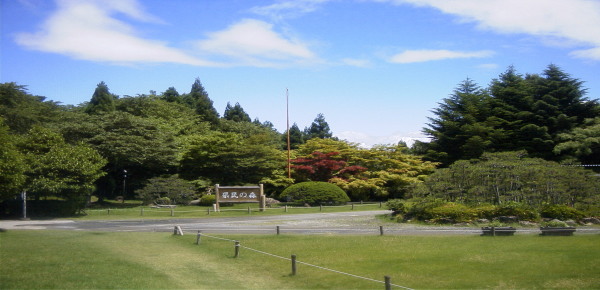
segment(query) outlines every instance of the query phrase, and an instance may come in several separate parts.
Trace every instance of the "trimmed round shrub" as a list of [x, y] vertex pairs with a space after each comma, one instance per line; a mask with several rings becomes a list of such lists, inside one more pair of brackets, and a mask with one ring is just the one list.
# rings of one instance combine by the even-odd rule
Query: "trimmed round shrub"
[[340, 188], [337, 185], [325, 182], [316, 182], [310, 181], [308, 182], [302, 182], [291, 186], [285, 189], [280, 195], [280, 199], [299, 204], [319, 205], [322, 204], [332, 204], [336, 205], [343, 204], [351, 200], [346, 193]]
[[540, 213], [542, 217], [563, 220], [573, 219], [574, 220], [579, 220], [585, 217], [584, 213], [574, 208], [570, 207], [566, 205], [550, 205], [543, 208]]
[[211, 206], [216, 202], [216, 198], [215, 195], [205, 195], [201, 197], [199, 205], [202, 206]]

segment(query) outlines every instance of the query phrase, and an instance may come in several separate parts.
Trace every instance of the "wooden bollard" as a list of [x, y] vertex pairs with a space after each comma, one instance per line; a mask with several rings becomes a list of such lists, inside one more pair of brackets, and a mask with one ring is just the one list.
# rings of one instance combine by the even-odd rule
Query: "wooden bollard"
[[292, 275], [296, 275], [297, 271], [296, 259], [296, 255], [291, 255], [291, 263], [292, 271]]
[[170, 209], [171, 213], [172, 218], [174, 215], [174, 209], [172, 208]]
[[280, 233], [280, 226], [276, 226], [276, 232], [278, 236]]
[[141, 216], [145, 215], [144, 214], [144, 209], [142, 206], [140, 213]]
[[392, 289], [391, 284], [391, 278], [390, 276], [386, 276], [384, 277], [385, 281], [385, 288], [386, 290], [390, 290]]
[[199, 245], [201, 241], [201, 232], [202, 231], [198, 230], [196, 241], [196, 244]]
[[108, 208], [107, 211], [107, 215], [110, 215], [110, 208]]
[[352, 204], [351, 207], [352, 210], [354, 210], [354, 204]]
[[210, 208], [207, 208], [207, 215], [210, 215]]
[[288, 207], [289, 206], [285, 205], [285, 212], [288, 212]]
[[234, 258], [238, 258], [239, 257], [240, 243], [239, 241], [235, 241], [235, 249]]
[[251, 214], [251, 208], [249, 207], [246, 209], [248, 210], [248, 214]]
[[320, 207], [320, 211], [322, 211], [322, 205], [318, 206]]
[[383, 237], [384, 233], [383, 226], [380, 226], [379, 229], [381, 237], [382, 235]]

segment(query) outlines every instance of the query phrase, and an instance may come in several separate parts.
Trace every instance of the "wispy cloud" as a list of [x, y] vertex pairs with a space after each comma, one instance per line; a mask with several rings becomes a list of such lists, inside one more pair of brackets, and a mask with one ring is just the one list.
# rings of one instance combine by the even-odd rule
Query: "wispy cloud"
[[308, 63], [316, 60], [316, 56], [310, 49], [308, 45], [300, 40], [285, 36], [275, 31], [272, 24], [262, 21], [254, 19], [244, 19], [232, 25], [226, 29], [208, 34], [208, 39], [197, 41], [197, 47], [201, 52], [213, 55], [226, 57], [228, 62], [234, 65], [275, 66], [279, 66], [292, 63], [297, 64]]
[[410, 4], [418, 6], [433, 7], [445, 13], [459, 16], [461, 21], [476, 23], [479, 28], [504, 33], [523, 33], [540, 37], [553, 37], [568, 40], [576, 43], [580, 46], [587, 46], [591, 48], [577, 50], [571, 53], [572, 56], [600, 61], [600, 9], [600, 1], [580, 0], [488, 0], [484, 1], [478, 0], [376, 0], [380, 2], [387, 2], [397, 4]]
[[136, 0], [57, 0], [58, 8], [45, 22], [37, 33], [21, 33], [16, 36], [16, 42], [21, 45], [30, 49], [67, 55], [77, 59], [117, 63], [136, 63], [159, 62], [178, 63], [194, 65], [217, 65], [214, 63], [196, 58], [161, 41], [145, 39], [139, 35], [132, 25], [116, 18], [114, 14], [121, 14], [132, 20], [145, 22], [160, 23], [159, 19], [145, 12]]
[[279, 20], [287, 18], [295, 18], [300, 16], [304, 14], [313, 12], [319, 8], [323, 4], [333, 0], [288, 0], [286, 1], [281, 1], [270, 5], [262, 6], [257, 6], [250, 9], [250, 12], [260, 15], [269, 17], [275, 20]]
[[449, 59], [470, 58], [480, 58], [492, 56], [493, 52], [488, 50], [468, 52], [459, 51], [441, 50], [407, 50], [402, 52], [391, 57], [389, 61], [393, 63], [412, 63], [434, 61]]

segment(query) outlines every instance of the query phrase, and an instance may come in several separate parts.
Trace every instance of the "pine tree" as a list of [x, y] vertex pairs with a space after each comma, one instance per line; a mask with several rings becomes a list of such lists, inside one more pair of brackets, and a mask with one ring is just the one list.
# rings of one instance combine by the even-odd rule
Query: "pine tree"
[[237, 103], [232, 107], [228, 101], [224, 114], [224, 119], [233, 121], [238, 122], [251, 122], [251, 118], [250, 117], [244, 110], [239, 103]]
[[323, 139], [328, 138], [332, 138], [333, 135], [328, 124], [325, 120], [324, 114], [319, 113], [309, 128], [305, 128], [305, 132], [306, 140], [314, 138], [319, 138]]
[[85, 112], [89, 114], [95, 114], [111, 112], [115, 112], [115, 96], [110, 93], [108, 88], [106, 84], [102, 80], [102, 82], [98, 84], [90, 101], [87, 107], [86, 106]]
[[203, 87], [199, 78], [197, 78], [192, 86], [190, 93], [184, 96], [184, 103], [185, 103], [196, 111], [196, 112], [203, 120], [208, 122], [214, 125], [218, 124], [219, 120], [219, 115], [213, 105], [213, 101], [209, 98], [208, 94]]
[[164, 93], [163, 91], [161, 98], [166, 101], [169, 102], [182, 102], [182, 99], [180, 95], [174, 87], [169, 87]]

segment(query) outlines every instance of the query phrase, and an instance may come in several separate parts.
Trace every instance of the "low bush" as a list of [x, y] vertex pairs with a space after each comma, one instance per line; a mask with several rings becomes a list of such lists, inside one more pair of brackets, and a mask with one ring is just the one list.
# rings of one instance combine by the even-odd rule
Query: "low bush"
[[431, 213], [430, 210], [437, 207], [441, 206], [447, 202], [440, 199], [424, 198], [425, 199], [420, 199], [416, 201], [413, 205], [407, 208], [405, 216], [406, 219], [429, 220], [434, 218]]
[[405, 208], [406, 210], [406, 207], [403, 200], [399, 199], [391, 199], [386, 202], [386, 207], [392, 211], [392, 215], [401, 215], [406, 213]]
[[488, 204], [486, 205], [479, 205], [474, 207], [473, 209], [475, 212], [478, 218], [482, 218], [486, 219], [491, 220], [496, 216], [497, 208], [497, 206]]
[[528, 221], [537, 221], [539, 218], [539, 213], [529, 205], [523, 203], [513, 202], [508, 202], [498, 205], [494, 216], [516, 216], [519, 220]]
[[477, 212], [473, 209], [463, 204], [449, 202], [437, 207], [431, 208], [426, 210], [431, 217], [432, 221], [439, 223], [449, 223], [470, 222], [478, 218]]
[[350, 200], [347, 194], [340, 188], [337, 185], [325, 182], [300, 182], [302, 183], [295, 184], [285, 189], [280, 195], [280, 199], [299, 204], [307, 204], [311, 205], [330, 204], [337, 205], [346, 203]]
[[211, 206], [216, 203], [216, 199], [215, 195], [211, 195], [213, 194], [209, 195], [205, 195], [201, 197], [199, 204], [201, 206]]
[[574, 220], [579, 220], [585, 217], [584, 213], [574, 208], [570, 207], [566, 205], [550, 205], [543, 208], [540, 213], [543, 218], [547, 218], [563, 220], [573, 219]]

